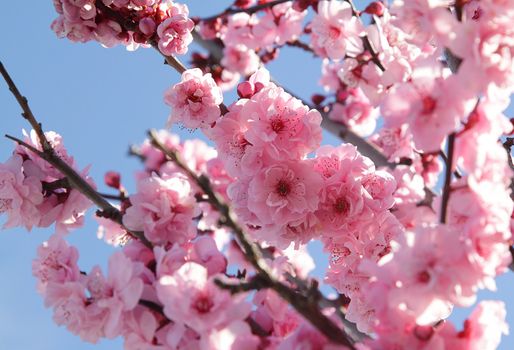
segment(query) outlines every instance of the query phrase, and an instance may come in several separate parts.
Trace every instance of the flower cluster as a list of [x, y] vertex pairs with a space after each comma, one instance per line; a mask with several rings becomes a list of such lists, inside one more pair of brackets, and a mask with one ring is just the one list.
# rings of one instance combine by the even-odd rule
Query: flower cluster
[[[55, 223], [57, 232], [65, 233], [71, 230], [83, 226], [86, 210], [93, 204], [83, 194], [72, 188], [61, 173], [37, 154], [18, 144], [10, 159], [0, 165], [0, 213], [6, 213], [8, 218], [3, 228], [23, 226], [29, 231], [34, 227], [47, 227]], [[63, 144], [62, 137], [54, 132], [47, 132], [45, 135], [57, 154], [71, 167], [76, 168], [76, 165], [72, 157], [68, 156]], [[25, 136], [25, 142], [33, 147], [38, 151], [42, 150], [37, 134], [33, 131]], [[80, 173], [83, 178], [92, 183], [87, 174], [87, 168]]]
[[64, 37], [75, 42], [84, 42], [95, 40], [107, 47], [112, 47], [121, 43], [131, 49], [135, 49], [140, 45], [157, 45], [162, 54], [166, 55], [185, 54], [193, 38], [191, 33], [194, 27], [194, 23], [189, 17], [189, 11], [186, 5], [176, 3], [170, 0], [104, 0], [100, 1], [88, 0], [54, 0], [54, 5], [59, 16], [52, 24], [52, 28], [59, 37]]

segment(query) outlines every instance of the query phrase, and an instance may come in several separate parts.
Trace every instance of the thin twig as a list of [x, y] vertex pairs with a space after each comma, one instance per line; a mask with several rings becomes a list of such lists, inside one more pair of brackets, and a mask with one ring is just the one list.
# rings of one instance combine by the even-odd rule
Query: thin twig
[[445, 181], [443, 189], [441, 208], [440, 218], [440, 222], [444, 224], [447, 220], [447, 209], [450, 196], [451, 188], [452, 171], [454, 154], [455, 137], [455, 133], [452, 133], [448, 138], [448, 154], [446, 164]]
[[260, 249], [254, 244], [249, 239], [229, 207], [224, 201], [213, 189], [208, 178], [203, 175], [199, 176], [190, 169], [179, 157], [176, 152], [165, 147], [163, 143], [159, 140], [156, 132], [152, 130], [148, 134], [153, 145], [164, 153], [170, 161], [174, 162], [206, 195], [211, 206], [217, 210], [220, 214], [220, 223], [231, 230], [237, 238], [246, 258], [255, 269], [258, 277], [261, 281], [262, 285], [274, 290], [280, 296], [290, 304], [301, 314], [315, 327], [330, 340], [335, 343], [347, 346], [351, 349], [355, 349], [354, 345], [354, 340], [349, 338], [339, 327], [323, 314], [319, 307], [318, 300], [309, 296], [301, 294], [287, 286], [275, 278], [264, 260]]
[[[15, 137], [8, 135], [6, 137], [29, 149], [41, 158], [45, 160], [64, 175], [69, 183], [70, 187], [75, 188], [101, 209], [109, 214], [111, 219], [123, 227], [121, 212], [104, 198], [80, 175], [75, 170], [59, 157], [46, 137], [41, 124], [36, 119], [29, 106], [28, 101], [19, 91], [14, 82], [1, 62], [0, 63], [0, 71], [11, 91], [22, 109], [24, 118], [27, 119], [36, 132], [43, 149], [42, 151]], [[142, 232], [132, 231], [125, 228], [129, 234], [138, 239], [147, 246], [151, 248], [151, 243], [147, 240]]]
[[239, 8], [229, 7], [224, 11], [218, 14], [201, 19], [199, 20], [205, 22], [216, 20], [218, 18], [222, 18], [231, 15], [239, 13], [246, 13], [250, 15], [265, 9], [287, 2], [291, 2], [293, 0], [274, 0], [276, 1], [271, 1], [267, 3], [256, 5], [252, 7], [246, 8]]
[[[364, 34], [361, 38], [361, 39], [363, 43], [364, 49], [368, 51], [371, 55], [372, 62], [382, 71], [384, 72], [386, 69], [381, 62], [378, 56], [378, 54], [370, 40], [368, 36]], [[354, 16], [360, 19], [360, 14], [352, 0], [343, 0], [346, 2], [350, 5], [352, 12], [353, 16]]]

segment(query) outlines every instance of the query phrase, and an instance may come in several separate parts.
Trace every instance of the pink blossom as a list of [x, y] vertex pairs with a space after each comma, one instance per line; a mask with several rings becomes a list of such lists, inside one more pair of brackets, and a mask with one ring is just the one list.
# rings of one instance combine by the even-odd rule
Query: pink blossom
[[193, 219], [197, 214], [197, 210], [195, 206], [196, 201], [191, 192], [191, 186], [185, 177], [179, 174], [174, 174], [168, 178], [161, 178], [154, 174], [152, 176], [142, 179], [138, 183], [138, 193], [130, 197], [132, 206], [128, 208], [123, 218], [124, 225], [131, 230], [144, 231], [146, 237], [151, 241], [159, 244], [167, 242], [183, 244], [194, 237], [196, 233]]
[[312, 21], [311, 25], [312, 31], [312, 44], [316, 52], [323, 57], [327, 57], [335, 60], [344, 58], [347, 53], [354, 54], [362, 52], [362, 44], [360, 36], [363, 32], [363, 27], [358, 18], [352, 14], [351, 6], [347, 2], [331, 1], [323, 0], [318, 3], [318, 12]]
[[[229, 292], [219, 289], [213, 282], [214, 277], [208, 278], [207, 268], [189, 261], [173, 274], [161, 277], [156, 287], [159, 300], [163, 303], [165, 315], [176, 322], [184, 324], [196, 331], [201, 333], [212, 329], [224, 327], [235, 321], [244, 319], [250, 313], [250, 305], [244, 301], [244, 295], [231, 296]], [[185, 295], [182, 291], [189, 291]]]
[[453, 33], [458, 22], [451, 13], [447, 10], [451, 3], [449, 0], [395, 0], [391, 10], [396, 17], [394, 24], [398, 26], [406, 35], [408, 40], [421, 46], [426, 44], [431, 41], [435, 37], [439, 42], [444, 44]]
[[194, 22], [188, 17], [189, 13], [186, 5], [177, 5], [171, 2], [171, 6], [167, 10], [167, 15], [170, 16], [157, 26], [157, 34], [159, 38], [158, 45], [160, 51], [165, 55], [173, 55], [177, 54], [181, 55], [186, 53], [188, 49], [188, 45], [194, 40], [191, 33], [194, 27]]
[[80, 272], [77, 263], [79, 254], [76, 248], [67, 244], [61, 235], [53, 234], [48, 241], [43, 243], [38, 249], [38, 258], [32, 262], [32, 273], [38, 280], [38, 292], [45, 294], [47, 283], [58, 283], [75, 282], [80, 280]]
[[283, 45], [287, 42], [296, 40], [302, 33], [302, 24], [303, 20], [306, 15], [306, 11], [299, 12], [294, 9], [291, 3], [284, 3], [273, 6], [260, 17], [257, 22], [252, 28], [252, 33], [258, 41], [260, 47], [270, 47], [275, 43], [279, 45]]
[[313, 172], [312, 162], [306, 160], [298, 162], [283, 162], [276, 164], [271, 164], [263, 169], [253, 178], [249, 184], [248, 192], [249, 196], [248, 201], [248, 209], [255, 214], [261, 223], [280, 227], [286, 223], [300, 218], [309, 212], [316, 210], [319, 202], [319, 193], [322, 183], [320, 176]]
[[124, 321], [124, 336], [125, 334], [124, 348], [128, 350], [138, 350], [142, 349], [153, 350], [164, 350], [162, 346], [154, 344], [154, 340], [155, 334], [159, 326], [158, 321], [152, 312], [143, 307], [140, 307], [127, 314]]
[[166, 104], [172, 107], [172, 113], [167, 123], [178, 122], [189, 128], [194, 129], [199, 127], [208, 128], [220, 117], [220, 105], [223, 100], [221, 89], [216, 84], [212, 78], [211, 74], [203, 74], [200, 69], [197, 68], [188, 70], [183, 73], [181, 82], [166, 91], [164, 98]]
[[254, 50], [249, 49], [245, 46], [240, 44], [233, 46], [227, 46], [224, 50], [223, 59], [222, 57], [221, 63], [224, 67], [228, 69], [239, 73], [245, 76], [248, 76], [254, 73], [259, 67], [260, 61], [259, 57]]
[[443, 79], [438, 63], [422, 62], [417, 72], [408, 83], [404, 83], [394, 86], [386, 97], [381, 107], [381, 111], [385, 120], [386, 126], [397, 127], [404, 123], [409, 125], [416, 148], [427, 152], [439, 150], [445, 137], [459, 127], [460, 123], [471, 111], [475, 102], [466, 86], [455, 75]]
[[481, 301], [474, 310], [469, 318], [464, 322], [464, 330], [459, 333], [459, 339], [458, 343], [466, 343], [466, 349], [475, 350], [492, 350], [497, 348], [500, 344], [501, 336], [509, 334], [509, 328], [505, 320], [506, 316], [505, 303], [498, 301]]
[[239, 320], [231, 323], [227, 326], [219, 330], [215, 329], [211, 330], [207, 335], [202, 336], [200, 343], [200, 349], [203, 350], [217, 349], [222, 350], [237, 350], [241, 349], [256, 350], [258, 349], [261, 341], [256, 335], [253, 335], [249, 326], [246, 322], [240, 321]]
[[43, 202], [42, 184], [40, 180], [33, 176], [26, 177], [24, 173], [22, 156], [14, 155], [4, 163], [0, 163], [0, 214], [7, 213], [8, 218], [3, 227], [7, 228], [24, 225], [29, 231], [34, 226], [38, 226], [40, 221], [41, 215], [40, 211], [37, 206]]
[[325, 91], [337, 91], [341, 87], [342, 83], [338, 75], [339, 70], [343, 67], [341, 62], [332, 62], [328, 59], [324, 59], [322, 65], [322, 71], [320, 81], [319, 79], [319, 84], [323, 87]]
[[245, 138], [251, 143], [253, 147], [263, 149], [275, 159], [301, 158], [318, 147], [321, 140], [321, 115], [315, 110], [311, 110], [300, 101], [276, 86], [269, 86], [256, 94], [243, 106], [241, 113], [248, 116], [248, 130], [245, 134]]
[[257, 16], [241, 12], [229, 17], [226, 28], [223, 34], [222, 39], [224, 43], [227, 47], [235, 46], [240, 44], [245, 46], [251, 49], [255, 49], [259, 46], [257, 40], [252, 32], [252, 26], [256, 24], [257, 20]]
[[200, 264], [207, 268], [208, 274], [209, 276], [225, 272], [227, 265], [227, 260], [223, 254], [219, 251], [214, 240], [208, 236], [204, 236], [198, 238], [193, 244], [193, 248], [191, 254], [191, 260]]
[[87, 288], [93, 299], [94, 303], [91, 307], [98, 307], [102, 312], [103, 318], [97, 320], [103, 324], [103, 330], [106, 338], [112, 338], [120, 334], [123, 326], [123, 313], [134, 309], [138, 303], [143, 290], [143, 283], [141, 279], [135, 275], [134, 263], [121, 252], [117, 252], [110, 257], [109, 262], [109, 272], [107, 281], [104, 279], [99, 269], [95, 269], [89, 274], [87, 282]]
[[376, 127], [378, 116], [378, 110], [373, 107], [368, 99], [360, 89], [349, 89], [342, 103], [335, 103], [332, 108], [329, 115], [330, 119], [344, 124], [359, 135], [365, 137], [372, 134]]

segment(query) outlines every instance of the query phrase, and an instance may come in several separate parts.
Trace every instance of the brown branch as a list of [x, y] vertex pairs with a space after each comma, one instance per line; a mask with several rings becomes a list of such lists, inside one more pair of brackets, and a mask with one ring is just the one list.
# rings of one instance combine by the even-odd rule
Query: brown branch
[[[112, 217], [114, 221], [123, 227], [121, 212], [100, 195], [89, 183], [70, 166], [57, 155], [44, 133], [41, 123], [39, 123], [30, 109], [27, 99], [21, 94], [2, 63], [0, 61], [0, 72], [23, 111], [24, 118], [27, 119], [36, 132], [39, 140], [42, 146], [43, 152], [21, 140], [7, 134], [6, 137], [16, 142], [20, 145], [27, 148], [46, 161], [59, 171], [66, 177], [70, 187], [75, 188], [101, 209], [106, 212], [113, 213]], [[151, 243], [145, 238], [143, 232], [132, 231], [125, 228], [129, 234], [138, 239], [147, 246], [151, 248]]]
[[[377, 52], [373, 46], [367, 35], [364, 35], [361, 39], [363, 43], [364, 49], [368, 51], [371, 55], [371, 60], [383, 73], [386, 69], [381, 62], [378, 56]], [[346, 2], [350, 5], [352, 12], [353, 16], [354, 16], [360, 19], [360, 14], [352, 0], [343, 0]]]
[[244, 254], [249, 263], [253, 266], [262, 285], [274, 290], [281, 297], [290, 304], [315, 327], [331, 341], [337, 344], [345, 345], [351, 349], [355, 349], [353, 340], [348, 337], [339, 327], [323, 314], [319, 307], [318, 299], [298, 293], [275, 278], [271, 272], [263, 257], [260, 249], [247, 236], [229, 207], [224, 201], [221, 196], [214, 192], [209, 179], [203, 175], [199, 176], [190, 169], [179, 157], [175, 151], [166, 148], [163, 143], [159, 140], [155, 131], [150, 131], [149, 136], [152, 143], [155, 147], [159, 149], [187, 175], [205, 194], [209, 202], [220, 214], [220, 223], [232, 231], [237, 238]]
[[239, 13], [246, 13], [250, 15], [265, 9], [270, 8], [277, 5], [283, 3], [290, 2], [293, 0], [274, 0], [276, 1], [271, 1], [267, 3], [256, 5], [252, 7], [246, 8], [239, 8], [229, 7], [224, 11], [216, 15], [215, 15], [201, 19], [199, 20], [205, 22], [216, 20], [218, 18], [222, 18], [231, 15]]
[[446, 164], [445, 180], [442, 197], [441, 209], [440, 218], [440, 222], [444, 224], [447, 220], [447, 209], [450, 196], [451, 188], [452, 169], [454, 153], [455, 139], [456, 137], [454, 132], [448, 138], [448, 154]]
[[286, 42], [286, 45], [292, 47], [298, 48], [304, 51], [315, 54], [314, 53], [314, 52], [310, 45], [306, 43], [299, 40], [292, 40], [294, 41], [290, 41]]

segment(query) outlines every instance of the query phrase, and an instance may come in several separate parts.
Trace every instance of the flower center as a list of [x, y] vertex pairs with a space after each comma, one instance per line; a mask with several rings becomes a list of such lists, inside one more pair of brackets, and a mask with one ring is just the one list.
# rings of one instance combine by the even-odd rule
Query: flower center
[[425, 115], [430, 114], [435, 110], [437, 103], [437, 101], [430, 96], [424, 96], [422, 100], [422, 111], [421, 113]]
[[194, 304], [194, 308], [199, 312], [197, 313], [203, 314], [207, 313], [211, 310], [214, 305], [211, 299], [207, 296], [204, 296], [204, 295], [197, 298]]
[[271, 128], [275, 133], [279, 133], [281, 131], [285, 128], [285, 125], [282, 119], [276, 118], [271, 121]]
[[430, 281], [431, 277], [428, 271], [425, 270], [419, 273], [418, 272], [417, 278], [418, 282], [425, 284], [426, 284]]
[[281, 180], [277, 183], [276, 188], [276, 193], [281, 196], [283, 197], [287, 196], [290, 192], [290, 186], [286, 181], [282, 180]]
[[6, 212], [7, 210], [11, 209], [12, 201], [12, 199], [6, 199], [0, 198], [0, 213]]
[[193, 94], [188, 96], [188, 100], [194, 103], [200, 103], [202, 102], [202, 98], [201, 96], [193, 95]]
[[341, 33], [340, 29], [336, 27], [332, 26], [331, 26], [328, 31], [328, 35], [330, 39], [337, 39]]
[[338, 214], [344, 214], [348, 213], [350, 205], [349, 204], [345, 197], [341, 197], [337, 199], [333, 205], [333, 207], [334, 211]]

